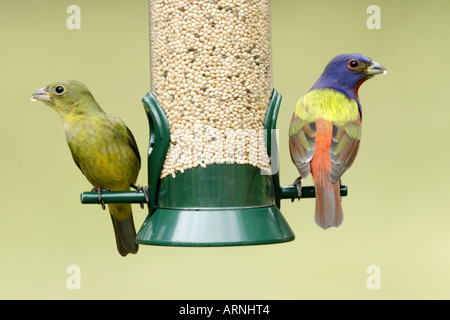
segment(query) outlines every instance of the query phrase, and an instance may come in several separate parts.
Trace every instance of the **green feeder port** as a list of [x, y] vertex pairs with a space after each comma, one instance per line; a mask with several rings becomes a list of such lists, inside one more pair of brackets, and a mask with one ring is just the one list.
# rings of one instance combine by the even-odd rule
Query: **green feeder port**
[[[295, 186], [280, 186], [278, 169], [274, 175], [261, 175], [261, 169], [248, 164], [213, 164], [206, 167], [193, 168], [178, 174], [175, 179], [170, 175], [160, 180], [160, 174], [170, 140], [169, 124], [162, 109], [152, 94], [148, 93], [143, 99], [144, 106], [150, 125], [149, 151], [148, 155], [149, 189], [148, 216], [137, 234], [136, 241], [141, 244], [150, 245], [185, 246], [216, 246], [253, 245], [285, 242], [294, 240], [295, 236], [280, 210], [281, 199], [292, 199], [297, 197], [297, 190]], [[277, 164], [278, 160], [278, 149], [276, 145], [275, 132], [276, 122], [282, 96], [274, 89], [271, 101], [266, 117], [265, 127], [267, 135], [266, 144], [272, 160]], [[143, 191], [106, 191], [102, 193], [103, 203], [146, 203]], [[82, 192], [81, 203], [98, 203], [98, 192]], [[315, 198], [314, 186], [302, 186], [302, 198]], [[347, 186], [341, 186], [341, 196], [347, 196]]]

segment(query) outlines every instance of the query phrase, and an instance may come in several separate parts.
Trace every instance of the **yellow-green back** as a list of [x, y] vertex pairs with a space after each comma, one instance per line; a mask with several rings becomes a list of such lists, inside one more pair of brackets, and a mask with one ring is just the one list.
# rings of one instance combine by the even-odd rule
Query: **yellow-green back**
[[303, 121], [301, 122], [309, 123], [314, 122], [321, 118], [328, 121], [332, 121], [337, 126], [343, 126], [348, 122], [358, 120], [359, 116], [359, 111], [357, 102], [353, 99], [349, 99], [346, 95], [338, 91], [331, 89], [317, 89], [311, 91], [299, 100], [295, 109], [295, 115]]

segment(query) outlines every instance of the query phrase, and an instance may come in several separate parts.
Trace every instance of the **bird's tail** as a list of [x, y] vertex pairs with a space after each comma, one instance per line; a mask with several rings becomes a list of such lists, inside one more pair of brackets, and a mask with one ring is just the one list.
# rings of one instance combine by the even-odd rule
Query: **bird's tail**
[[138, 245], [135, 241], [136, 235], [132, 213], [131, 204], [108, 204], [109, 209], [114, 229], [115, 236], [116, 240], [117, 248], [119, 252], [122, 256], [126, 256], [129, 253], [135, 254], [138, 250]]
[[333, 183], [327, 178], [322, 184], [318, 183], [315, 183], [316, 198], [315, 219], [316, 222], [321, 228], [326, 229], [332, 226], [336, 227], [340, 226], [343, 220], [343, 212], [341, 204], [340, 191], [340, 182]]

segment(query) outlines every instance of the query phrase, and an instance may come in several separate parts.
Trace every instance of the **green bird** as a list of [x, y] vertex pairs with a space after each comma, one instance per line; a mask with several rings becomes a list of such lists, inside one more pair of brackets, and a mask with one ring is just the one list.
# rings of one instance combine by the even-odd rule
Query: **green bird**
[[[137, 179], [141, 164], [140, 154], [135, 140], [131, 132], [121, 119], [106, 114], [98, 104], [91, 93], [85, 85], [78, 81], [71, 80], [53, 83], [39, 90], [32, 95], [32, 101], [42, 101], [54, 109], [61, 117], [65, 126], [66, 139], [73, 158], [76, 164], [87, 179], [100, 194], [101, 190], [122, 191], [130, 190], [130, 186], [134, 186]], [[135, 241], [136, 233], [133, 220], [131, 204], [108, 204], [114, 230], [118, 251], [123, 257], [130, 253], [136, 254], [139, 246]]]

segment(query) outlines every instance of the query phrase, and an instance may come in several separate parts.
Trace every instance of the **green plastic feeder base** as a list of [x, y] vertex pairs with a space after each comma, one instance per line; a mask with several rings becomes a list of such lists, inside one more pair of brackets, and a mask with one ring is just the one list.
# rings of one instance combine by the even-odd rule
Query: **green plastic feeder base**
[[136, 241], [141, 244], [150, 245], [185, 246], [220, 246], [253, 245], [285, 242], [294, 240], [294, 234], [279, 210], [276, 206], [256, 208], [225, 208], [190, 210], [158, 208], [153, 214], [146, 219], [137, 236]]
[[162, 179], [159, 184], [158, 196], [155, 205], [155, 210], [147, 217], [136, 238], [137, 243], [151, 245], [190, 246], [222, 246], [276, 243], [294, 240], [294, 234], [279, 210], [274, 203], [274, 190], [272, 176], [262, 175], [260, 169], [250, 165], [228, 164], [212, 164], [205, 168], [199, 167], [190, 169], [178, 174], [175, 178], [168, 176]]

